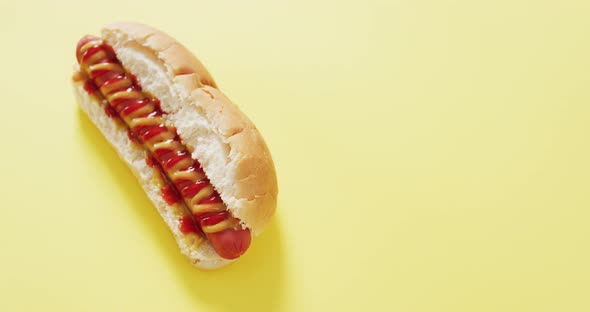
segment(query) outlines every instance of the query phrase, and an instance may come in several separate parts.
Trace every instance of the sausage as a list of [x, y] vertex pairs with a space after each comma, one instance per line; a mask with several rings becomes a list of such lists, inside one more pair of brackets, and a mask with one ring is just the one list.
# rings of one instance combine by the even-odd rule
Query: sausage
[[105, 101], [107, 113], [127, 127], [130, 138], [143, 147], [149, 155], [148, 163], [160, 172], [164, 181], [162, 191], [165, 201], [171, 205], [179, 204], [185, 207], [187, 214], [180, 222], [182, 232], [195, 232], [205, 236], [214, 249], [224, 259], [234, 259], [239, 257], [249, 248], [251, 241], [250, 230], [241, 226], [240, 220], [232, 216], [218, 193], [208, 180], [199, 163], [182, 143], [174, 128], [165, 124], [158, 99], [143, 91], [141, 87], [132, 74], [128, 73], [119, 62], [113, 50], [98, 37], [85, 35], [77, 44], [76, 55], [82, 73], [86, 75], [86, 89]]

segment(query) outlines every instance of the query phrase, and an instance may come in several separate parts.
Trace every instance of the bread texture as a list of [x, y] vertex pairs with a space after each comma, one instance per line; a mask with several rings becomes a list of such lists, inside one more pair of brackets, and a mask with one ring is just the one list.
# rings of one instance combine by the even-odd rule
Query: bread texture
[[[249, 228], [254, 235], [260, 234], [268, 224], [275, 210], [278, 190], [275, 169], [270, 153], [260, 133], [250, 120], [219, 90], [210, 74], [197, 58], [173, 38], [153, 28], [137, 23], [118, 23], [105, 27], [102, 31], [102, 39], [111, 46], [125, 69], [136, 76], [143, 89], [159, 99], [166, 124], [176, 128], [182, 143], [188, 148], [194, 158], [200, 162], [203, 170], [233, 216], [240, 219], [243, 227]], [[182, 252], [197, 266], [203, 268], [215, 268], [231, 262], [219, 257], [208, 242], [199, 246], [191, 237], [180, 233], [178, 213], [161, 198], [159, 188], [153, 181], [153, 171], [145, 162], [145, 151], [132, 143], [128, 138], [126, 129], [117, 124], [104, 113], [102, 104], [85, 92], [82, 82], [74, 82], [75, 93], [82, 108], [114, 147], [139, 180], [146, 193], [170, 228]]]
[[199, 160], [204, 171], [228, 208], [228, 210], [257, 236], [268, 224], [275, 210], [278, 190], [275, 169], [270, 153], [260, 133], [250, 120], [222, 93], [216, 87], [214, 80], [198, 59], [183, 46], [165, 33], [139, 23], [118, 23], [105, 27], [102, 31], [102, 37], [114, 50], [124, 67], [137, 77], [144, 90], [148, 91], [159, 99], [168, 123], [176, 128], [183, 144], [188, 147], [194, 158]]

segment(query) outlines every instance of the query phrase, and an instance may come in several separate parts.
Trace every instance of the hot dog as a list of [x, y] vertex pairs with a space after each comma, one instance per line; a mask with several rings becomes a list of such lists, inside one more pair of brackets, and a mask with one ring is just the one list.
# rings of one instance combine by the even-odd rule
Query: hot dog
[[104, 28], [101, 37], [86, 35], [79, 41], [76, 50], [78, 66], [74, 76], [74, 86], [81, 106], [137, 176], [144, 189], [172, 231], [182, 251], [197, 266], [203, 268], [219, 267], [241, 256], [249, 248], [253, 234], [259, 234], [269, 222], [276, 207], [277, 186], [274, 165], [266, 144], [252, 122], [217, 89], [212, 77], [195, 57], [171, 37], [150, 27], [135, 23], [118, 23]]

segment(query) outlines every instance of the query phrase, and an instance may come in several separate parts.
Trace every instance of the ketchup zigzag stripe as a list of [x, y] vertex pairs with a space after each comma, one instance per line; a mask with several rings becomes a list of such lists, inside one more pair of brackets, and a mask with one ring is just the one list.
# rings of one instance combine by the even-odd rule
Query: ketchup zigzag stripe
[[91, 93], [100, 93], [108, 103], [104, 109], [110, 117], [118, 117], [128, 126], [130, 139], [143, 146], [152, 155], [147, 159], [148, 164], [159, 169], [164, 177], [171, 182], [173, 186], [165, 185], [162, 189], [164, 199], [170, 205], [182, 202], [188, 207], [196, 222], [189, 215], [181, 220], [180, 228], [183, 233], [204, 233], [220, 256], [229, 259], [238, 258], [249, 246], [251, 238], [249, 229], [242, 229], [237, 219], [230, 215], [220, 197], [209, 182], [198, 161], [194, 160], [188, 150], [181, 142], [175, 129], [165, 124], [158, 100], [142, 91], [134, 76], [126, 72], [119, 62], [113, 50], [98, 37], [86, 36], [79, 41], [77, 52], [78, 61], [82, 70], [88, 76], [84, 87]]

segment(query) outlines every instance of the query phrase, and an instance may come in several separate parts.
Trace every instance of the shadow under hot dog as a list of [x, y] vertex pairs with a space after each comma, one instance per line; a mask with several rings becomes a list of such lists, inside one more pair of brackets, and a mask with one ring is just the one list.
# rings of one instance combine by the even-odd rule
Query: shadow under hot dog
[[152, 239], [162, 251], [176, 279], [191, 300], [200, 306], [204, 304], [211, 306], [214, 310], [231, 311], [278, 311], [285, 287], [284, 256], [282, 238], [280, 230], [280, 221], [277, 217], [260, 237], [255, 238], [252, 245], [245, 255], [235, 262], [223, 268], [212, 271], [205, 271], [194, 268], [180, 252], [169, 230], [137, 182], [134, 176], [100, 132], [92, 123], [82, 110], [78, 109], [78, 127], [91, 149], [103, 159], [121, 191], [129, 195], [129, 206], [142, 219], [142, 223], [147, 227]]
[[259, 237], [255, 238], [254, 243], [244, 256], [237, 261], [225, 267], [215, 271], [200, 271], [188, 265], [186, 260], [179, 253], [172, 250], [168, 252], [171, 265], [175, 268], [179, 279], [184, 283], [187, 292], [194, 300], [206, 303], [222, 311], [281, 311], [280, 305], [285, 283], [283, 255], [281, 247], [280, 223], [276, 218], [266, 231]]

